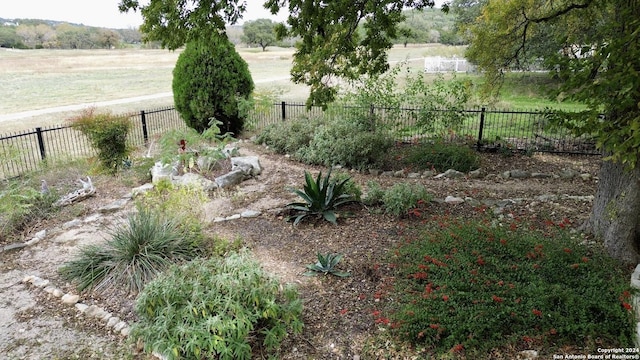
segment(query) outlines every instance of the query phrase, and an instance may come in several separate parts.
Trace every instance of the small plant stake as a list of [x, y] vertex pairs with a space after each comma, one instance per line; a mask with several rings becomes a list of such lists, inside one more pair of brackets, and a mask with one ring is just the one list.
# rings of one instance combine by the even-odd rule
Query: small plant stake
[[309, 276], [314, 276], [320, 273], [325, 275], [329, 274], [334, 275], [340, 277], [349, 277], [351, 274], [348, 272], [343, 272], [339, 271], [335, 268], [344, 255], [340, 254], [333, 254], [329, 253], [325, 255], [318, 253], [317, 256], [318, 261], [314, 264], [307, 265], [306, 268], [310, 270], [304, 273], [304, 275]]

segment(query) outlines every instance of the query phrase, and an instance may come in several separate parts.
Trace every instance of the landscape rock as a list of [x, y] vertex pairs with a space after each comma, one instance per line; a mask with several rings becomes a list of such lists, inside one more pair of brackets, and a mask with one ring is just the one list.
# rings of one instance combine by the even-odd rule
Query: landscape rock
[[394, 176], [394, 172], [392, 171], [385, 171], [380, 175], [388, 177], [392, 177]]
[[200, 188], [207, 192], [215, 190], [218, 186], [215, 182], [210, 180], [199, 174], [193, 173], [186, 173], [181, 176], [174, 176], [172, 183], [177, 186]]
[[47, 234], [47, 229], [39, 231], [33, 237], [41, 240], [45, 238]]
[[62, 297], [64, 293], [63, 294], [62, 290], [58, 289], [54, 289], [52, 293], [52, 295], [57, 298], [58, 298]]
[[65, 304], [72, 305], [76, 304], [79, 300], [80, 299], [79, 295], [71, 294], [65, 294], [64, 296], [63, 294], [61, 301]]
[[393, 173], [393, 177], [402, 178], [404, 178], [406, 175], [404, 170], [399, 170]]
[[529, 171], [521, 170], [511, 170], [509, 175], [510, 175], [511, 178], [522, 179], [528, 178], [531, 177], [531, 173]]
[[120, 332], [123, 328], [127, 327], [127, 326], [126, 322], [122, 321], [119, 322], [113, 326], [113, 330], [116, 332]]
[[224, 219], [228, 221], [231, 220], [236, 220], [241, 218], [241, 215], [239, 214], [236, 214], [229, 216]]
[[124, 199], [119, 199], [98, 209], [99, 212], [103, 214], [107, 214], [116, 212], [121, 210], [125, 208], [125, 207], [128, 202], [128, 200]]
[[257, 217], [261, 215], [261, 212], [253, 210], [245, 210], [239, 215], [243, 218], [253, 218]]
[[465, 200], [459, 197], [449, 196], [447, 196], [444, 201], [449, 204], [455, 205], [460, 204], [465, 202]]
[[381, 170], [377, 169], [369, 169], [368, 171], [370, 175], [377, 176], [379, 176], [381, 174]]
[[107, 321], [106, 326], [110, 328], [112, 328], [117, 324], [121, 321], [120, 320], [118, 317], [114, 316], [111, 316]]
[[75, 307], [80, 313], [85, 313], [86, 311], [89, 307], [88, 305], [81, 303], [77, 303], [76, 302]]
[[443, 173], [437, 175], [435, 178], [450, 178], [452, 179], [464, 177], [464, 173], [461, 172], [454, 169], [449, 169]]
[[477, 179], [482, 178], [482, 171], [481, 169], [477, 169], [469, 172], [469, 177], [472, 179]]
[[14, 244], [5, 245], [0, 252], [7, 252], [12, 251], [19, 250], [27, 246], [29, 246], [25, 243], [12, 243]]
[[432, 177], [436, 175], [435, 171], [431, 170], [427, 170], [423, 172], [422, 175], [423, 178], [428, 178]]
[[567, 169], [560, 171], [561, 172], [557, 175], [562, 179], [571, 179], [576, 177], [580, 174], [576, 171], [571, 169]]
[[230, 172], [215, 179], [215, 183], [221, 188], [226, 188], [240, 184], [244, 180], [245, 176], [244, 172], [241, 170], [235, 170]]
[[82, 221], [79, 219], [75, 219], [62, 224], [61, 228], [65, 230], [68, 229], [82, 225]]
[[123, 328], [120, 332], [122, 336], [126, 337], [128, 336], [130, 332], [130, 328], [127, 326]]
[[584, 174], [580, 174], [580, 178], [584, 181], [588, 181], [592, 179], [592, 178], [591, 174], [585, 173]]
[[416, 179], [421, 177], [421, 174], [419, 173], [408, 173], [407, 176], [407, 178], [412, 179]]
[[154, 184], [152, 183], [147, 183], [132, 189], [131, 194], [131, 198], [134, 198], [138, 196], [146, 193], [150, 191], [154, 188]]
[[511, 171], [506, 171], [501, 174], [502, 179], [503, 178], [506, 179], [510, 178], [511, 175]]
[[262, 172], [262, 168], [260, 164], [258, 156], [245, 156], [243, 157], [232, 157], [231, 159], [232, 171], [237, 170], [242, 170], [245, 175], [252, 177], [260, 175]]
[[32, 282], [32, 283], [35, 287], [42, 288], [43, 288], [50, 284], [49, 280], [45, 280], [38, 277], [35, 277]]
[[531, 177], [534, 178], [550, 178], [553, 176], [550, 174], [535, 172], [533, 173], [531, 173]]

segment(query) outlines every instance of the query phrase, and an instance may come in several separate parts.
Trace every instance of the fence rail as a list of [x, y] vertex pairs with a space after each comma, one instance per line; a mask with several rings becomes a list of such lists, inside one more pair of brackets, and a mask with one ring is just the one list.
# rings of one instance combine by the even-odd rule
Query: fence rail
[[[302, 103], [288, 103], [283, 101], [264, 107], [257, 106], [251, 113], [247, 125], [258, 131], [270, 125], [290, 120], [310, 118], [344, 116], [348, 113], [372, 119], [379, 126], [384, 126], [399, 140], [409, 141], [432, 136], [447, 136], [472, 142], [478, 150], [497, 148], [504, 148], [528, 151], [600, 155], [593, 140], [589, 136], [575, 137], [566, 130], [552, 127], [546, 122], [546, 113], [539, 111], [510, 111], [485, 109], [455, 110], [427, 110], [415, 108], [399, 108], [345, 106], [324, 111], [319, 107], [308, 108]], [[46, 164], [68, 159], [95, 156], [95, 151], [82, 133], [70, 126], [39, 127], [32, 130], [0, 136], [0, 179], [7, 179], [40, 169]], [[138, 147], [146, 144], [169, 129], [186, 128], [184, 121], [173, 107], [141, 111], [128, 115], [133, 123], [128, 139], [130, 145]], [[438, 121], [446, 113], [452, 113], [464, 119], [454, 131]]]

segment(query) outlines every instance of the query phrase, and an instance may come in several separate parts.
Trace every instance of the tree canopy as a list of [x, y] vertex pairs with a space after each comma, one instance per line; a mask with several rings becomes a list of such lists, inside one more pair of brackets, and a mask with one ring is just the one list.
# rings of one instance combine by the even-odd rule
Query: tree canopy
[[[378, 75], [388, 70], [387, 51], [393, 44], [393, 40], [399, 36], [399, 25], [404, 19], [403, 8], [422, 9], [435, 6], [434, 0], [336, 0], [330, 1], [308, 0], [266, 0], [265, 7], [275, 14], [282, 8], [287, 8], [290, 15], [286, 25], [278, 26], [279, 37], [301, 37], [294, 58], [291, 73], [293, 82], [310, 85], [308, 104], [325, 104], [333, 100], [337, 92], [335, 87], [337, 78], [355, 79], [365, 74]], [[190, 40], [217, 33], [224, 34], [225, 23], [234, 24], [239, 20], [246, 9], [246, 1], [236, 0], [196, 0], [190, 1], [152, 0], [146, 5], [140, 5], [139, 0], [121, 0], [119, 7], [120, 11], [140, 10], [144, 19], [141, 29], [147, 40], [156, 40], [169, 49], [176, 49]], [[365, 29], [363, 34], [356, 30], [361, 23]]]
[[[472, 35], [467, 57], [478, 64], [479, 68], [484, 71], [491, 85], [499, 84], [502, 74], [523, 59], [543, 56], [547, 68], [562, 81], [562, 86], [555, 95], [567, 96], [587, 105], [590, 111], [574, 116], [565, 116], [562, 124], [580, 134], [584, 133], [595, 134], [599, 145], [615, 159], [631, 167], [636, 165], [640, 151], [640, 3], [636, 0], [583, 0], [579, 1], [515, 0], [488, 1], [475, 23], [469, 28]], [[606, 121], [599, 115], [604, 113]]]
[[269, 19], [256, 19], [258, 20], [246, 22], [243, 26], [243, 40], [249, 45], [257, 45], [261, 47], [263, 51], [266, 51], [266, 47], [276, 43], [276, 35], [275, 31], [276, 23]]

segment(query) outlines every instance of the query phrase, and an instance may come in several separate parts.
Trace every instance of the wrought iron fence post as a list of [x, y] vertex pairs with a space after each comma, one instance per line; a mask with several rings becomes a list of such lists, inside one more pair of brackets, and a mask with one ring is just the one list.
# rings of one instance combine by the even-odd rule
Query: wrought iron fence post
[[287, 102], [283, 101], [281, 103], [281, 117], [283, 121], [286, 119], [286, 103]]
[[46, 156], [44, 142], [42, 133], [42, 129], [41, 127], [37, 127], [36, 129], [36, 133], [39, 149], [40, 155], [42, 160], [45, 160]]
[[481, 150], [482, 145], [483, 131], [485, 119], [485, 114], [486, 110], [485, 107], [481, 107], [480, 117], [480, 121], [478, 137], [477, 144], [477, 150]]
[[140, 113], [142, 128], [143, 135], [143, 139], [145, 146], [148, 144], [148, 131], [146, 119], [146, 115], [144, 110], [141, 110]]

